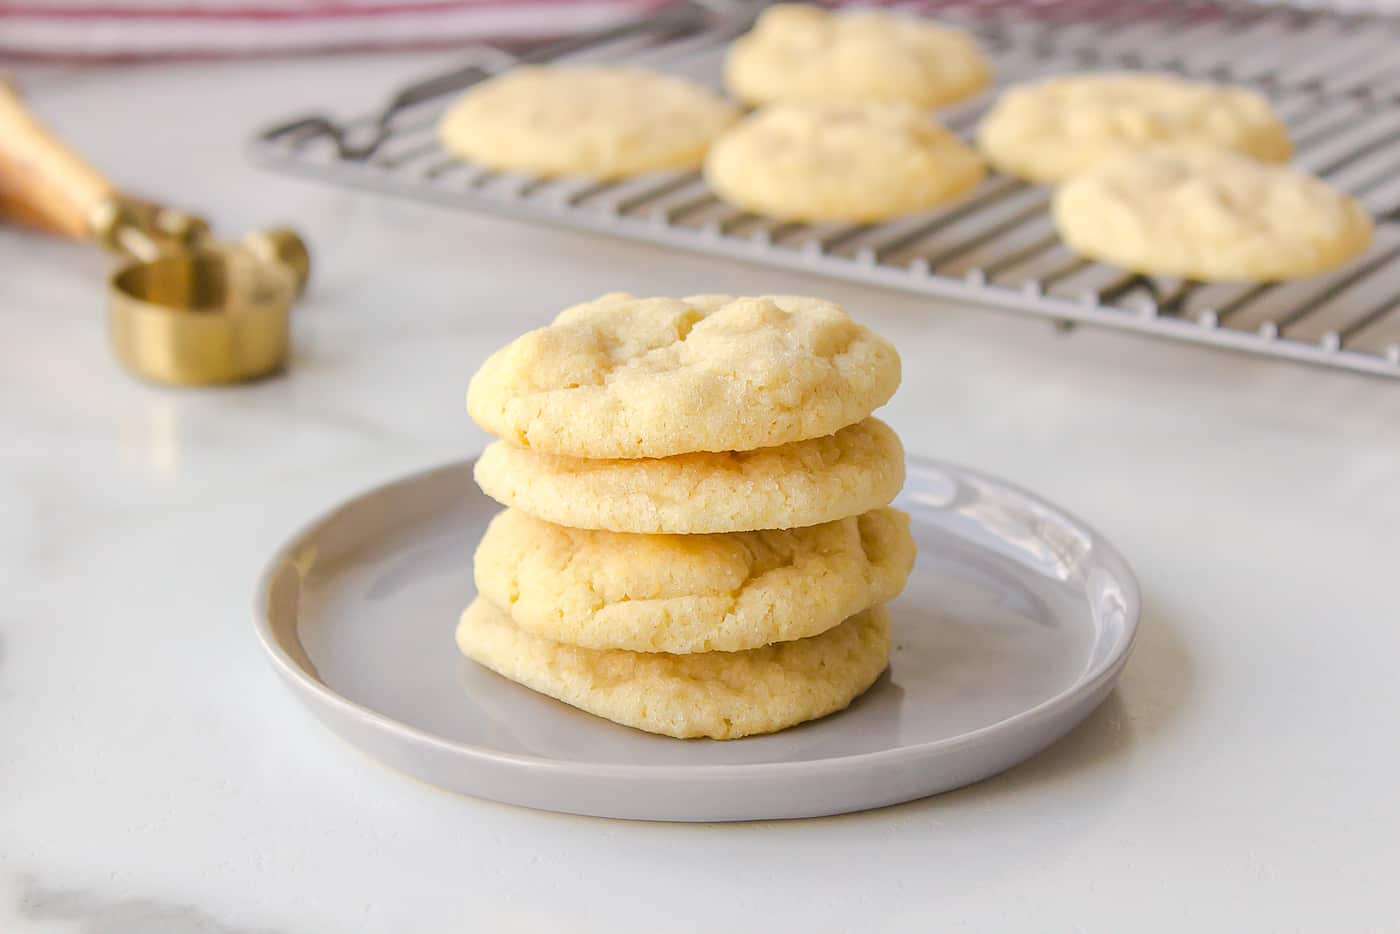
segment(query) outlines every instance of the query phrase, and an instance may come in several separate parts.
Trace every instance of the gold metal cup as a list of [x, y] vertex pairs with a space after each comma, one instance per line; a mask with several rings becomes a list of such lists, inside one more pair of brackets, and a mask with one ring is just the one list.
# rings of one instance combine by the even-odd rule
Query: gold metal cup
[[110, 278], [108, 321], [111, 348], [119, 360], [134, 373], [157, 382], [188, 386], [231, 383], [264, 377], [281, 369], [289, 354], [289, 311], [300, 284], [289, 267], [267, 262], [246, 251], [234, 247], [167, 254], [150, 261], [132, 263], [116, 271]]
[[202, 218], [118, 193], [102, 174], [71, 151], [31, 115], [14, 90], [0, 81], [0, 217], [9, 217], [78, 239], [92, 239], [129, 260], [110, 277], [108, 315], [111, 348], [125, 367], [148, 380], [177, 385], [209, 385], [256, 379], [279, 370], [289, 357], [289, 309], [309, 276], [310, 256], [304, 241], [293, 231], [281, 227], [248, 235], [238, 247], [214, 242]]

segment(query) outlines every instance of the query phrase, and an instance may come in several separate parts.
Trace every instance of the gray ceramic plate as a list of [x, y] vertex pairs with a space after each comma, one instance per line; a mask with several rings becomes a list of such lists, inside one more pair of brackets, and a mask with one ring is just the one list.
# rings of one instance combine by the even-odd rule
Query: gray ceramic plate
[[668, 739], [617, 726], [522, 688], [461, 658], [452, 639], [457, 617], [474, 594], [470, 566], [474, 546], [498, 506], [476, 490], [469, 463], [457, 463], [408, 477], [353, 499], [298, 534], [273, 560], [259, 587], [256, 628], [276, 670], [311, 711], [340, 736], [391, 766], [443, 788], [531, 807], [620, 818], [701, 821], [815, 816], [878, 807], [945, 791], [997, 773], [1035, 754], [1070, 730], [1106, 697], [1130, 653], [1139, 614], [1139, 592], [1129, 567], [1112, 546], [1073, 517], [1015, 487], [951, 465], [914, 460], [898, 505], [911, 513], [920, 555], [907, 589], [891, 606], [895, 645], [891, 667], [868, 693], [845, 712], [777, 734], [726, 742]]

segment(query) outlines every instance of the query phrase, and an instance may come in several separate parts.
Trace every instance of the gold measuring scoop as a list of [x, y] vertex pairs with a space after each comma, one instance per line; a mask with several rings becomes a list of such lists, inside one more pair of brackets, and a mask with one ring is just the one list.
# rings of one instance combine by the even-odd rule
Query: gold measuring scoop
[[102, 174], [70, 150], [27, 110], [14, 88], [0, 79], [0, 215], [77, 239], [93, 239], [125, 260], [109, 279], [108, 322], [111, 347], [120, 361], [133, 372], [157, 382], [184, 385], [232, 383], [264, 376], [282, 367], [288, 356], [290, 307], [308, 278], [310, 259], [305, 242], [290, 229], [276, 228], [250, 234], [235, 246], [214, 240], [202, 218], [120, 194]]

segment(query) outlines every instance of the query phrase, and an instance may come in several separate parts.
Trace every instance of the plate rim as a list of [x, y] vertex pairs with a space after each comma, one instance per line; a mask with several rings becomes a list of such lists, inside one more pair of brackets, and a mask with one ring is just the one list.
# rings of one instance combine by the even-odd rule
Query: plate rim
[[270, 617], [272, 582], [314, 532], [363, 500], [423, 481], [433, 474], [472, 469], [480, 453], [409, 472], [352, 494], [300, 524], [270, 556], [258, 576], [254, 592], [253, 621], [258, 640], [273, 669], [306, 700], [313, 699], [401, 738], [488, 765], [605, 778], [644, 778], [665, 781], [692, 781], [720, 777], [735, 778], [800, 771], [807, 775], [873, 766], [895, 766], [992, 740], [999, 735], [1050, 718], [1103, 688], [1117, 677], [1130, 658], [1140, 630], [1141, 588], [1131, 565], [1112, 542], [1073, 513], [1015, 483], [953, 462], [911, 455], [906, 457], [907, 472], [930, 469], [991, 483], [1051, 510], [1087, 534], [1095, 551], [1112, 559], [1125, 598], [1124, 629], [1112, 651], [1060, 692], [1006, 718], [951, 737], [847, 755], [797, 761], [701, 764], [667, 764], [605, 763], [552, 759], [534, 755], [505, 752], [474, 744], [450, 740], [395, 719], [340, 694], [303, 667], [281, 646]]

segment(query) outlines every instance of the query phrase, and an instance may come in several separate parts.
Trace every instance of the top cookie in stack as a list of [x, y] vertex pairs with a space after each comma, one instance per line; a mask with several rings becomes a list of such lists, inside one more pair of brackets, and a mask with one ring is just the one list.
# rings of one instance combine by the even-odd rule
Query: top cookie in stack
[[470, 383], [467, 408], [478, 424], [500, 437], [477, 462], [477, 480], [486, 492], [511, 508], [494, 520], [475, 556], [479, 599], [463, 616], [457, 639], [465, 654], [518, 682], [618, 722], [667, 735], [729, 738], [778, 729], [841, 709], [871, 685], [888, 661], [889, 631], [880, 604], [898, 594], [913, 564], [914, 546], [906, 515], [885, 507], [903, 485], [903, 450], [891, 429], [870, 416], [896, 389], [901, 374], [895, 349], [827, 301], [799, 297], [647, 299], [615, 294], [564, 311], [552, 324], [522, 336], [489, 358]]
[[862, 419], [891, 397], [900, 380], [898, 355], [890, 344], [854, 322], [835, 304], [817, 299], [786, 296], [739, 298], [721, 295], [643, 299], [618, 292], [563, 311], [550, 326], [527, 333], [490, 357], [469, 384], [468, 413], [486, 430], [515, 445], [545, 453], [587, 458], [652, 458], [699, 452], [744, 451], [825, 436]]

